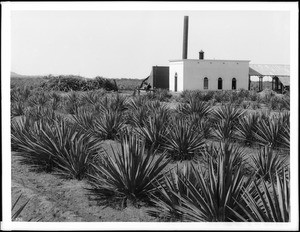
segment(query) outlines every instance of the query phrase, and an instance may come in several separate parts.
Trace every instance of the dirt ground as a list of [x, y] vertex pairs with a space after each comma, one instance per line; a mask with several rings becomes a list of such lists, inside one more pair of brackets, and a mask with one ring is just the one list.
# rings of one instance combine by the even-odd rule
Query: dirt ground
[[12, 154], [12, 206], [17, 199], [22, 194], [20, 200], [12, 213], [19, 209], [21, 205], [30, 199], [29, 203], [26, 206], [17, 220], [18, 221], [62, 222], [156, 222], [157, 220], [146, 213], [147, 208], [145, 207], [137, 208], [133, 206], [129, 206], [122, 210], [115, 209], [108, 207], [104, 209], [100, 206], [87, 195], [86, 196], [87, 190], [83, 189], [89, 187], [85, 181], [70, 180], [66, 180], [52, 174], [44, 173], [37, 173], [30, 171], [28, 166], [19, 164], [18, 158]]

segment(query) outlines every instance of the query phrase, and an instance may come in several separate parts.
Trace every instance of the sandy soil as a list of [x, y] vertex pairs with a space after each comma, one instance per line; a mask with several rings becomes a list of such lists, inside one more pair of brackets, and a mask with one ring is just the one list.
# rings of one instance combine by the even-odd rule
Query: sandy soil
[[22, 193], [21, 198], [15, 208], [17, 210], [25, 202], [29, 199], [31, 199], [17, 220], [20, 221], [31, 221], [52, 222], [104, 222], [115, 222], [119, 221], [124, 222], [153, 222], [158, 221], [154, 218], [149, 216], [145, 211], [150, 208], [143, 207], [139, 208], [129, 206], [122, 210], [115, 209], [108, 207], [104, 209], [89, 197], [85, 188], [89, 187], [85, 181], [70, 180], [66, 180], [52, 174], [44, 173], [38, 173], [30, 171], [28, 166], [19, 164], [18, 158], [12, 155], [12, 205]]

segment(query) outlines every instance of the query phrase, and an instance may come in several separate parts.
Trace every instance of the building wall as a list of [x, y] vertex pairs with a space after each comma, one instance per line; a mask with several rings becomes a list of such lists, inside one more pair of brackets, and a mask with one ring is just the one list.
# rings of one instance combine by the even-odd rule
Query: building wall
[[183, 81], [183, 61], [180, 61], [176, 62], [171, 62], [169, 66], [169, 90], [171, 91], [175, 91], [175, 81], [174, 83], [175, 77], [175, 73], [177, 73], [177, 91], [180, 92], [184, 90]]
[[174, 78], [174, 72], [181, 73], [183, 68], [183, 72], [181, 77], [183, 80], [182, 88], [177, 91], [190, 90], [204, 90], [204, 78], [207, 77], [208, 79], [208, 90], [218, 90], [218, 78], [221, 77], [223, 81], [223, 90], [232, 90], [232, 78], [236, 78], [236, 89], [248, 89], [249, 73], [249, 61], [215, 60], [184, 60], [180, 62], [178, 61], [171, 61], [170, 64], [170, 90], [175, 91], [171, 88], [175, 84], [171, 83]]

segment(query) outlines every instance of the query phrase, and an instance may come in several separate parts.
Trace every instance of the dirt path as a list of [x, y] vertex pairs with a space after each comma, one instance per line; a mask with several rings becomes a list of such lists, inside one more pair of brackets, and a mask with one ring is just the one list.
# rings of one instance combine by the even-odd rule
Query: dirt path
[[37, 220], [49, 222], [91, 222], [100, 221], [113, 222], [122, 221], [124, 222], [129, 221], [133, 222], [146, 221], [148, 222], [157, 220], [148, 215], [145, 207], [137, 208], [130, 206], [122, 210], [118, 210], [108, 207], [104, 209], [102, 207], [98, 206], [96, 202], [89, 199], [84, 188], [89, 187], [85, 181], [69, 180], [62, 179], [52, 174], [42, 173], [37, 173], [30, 171], [28, 166], [19, 164], [18, 158], [13, 155], [12, 158], [12, 205], [21, 194], [23, 194], [15, 209], [17, 209], [30, 198], [29, 202], [18, 219], [20, 221], [37, 221]]

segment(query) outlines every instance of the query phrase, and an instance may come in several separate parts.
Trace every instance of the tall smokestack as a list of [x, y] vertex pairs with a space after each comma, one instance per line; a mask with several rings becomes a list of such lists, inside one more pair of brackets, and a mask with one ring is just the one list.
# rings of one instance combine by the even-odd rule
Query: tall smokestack
[[183, 48], [182, 59], [187, 59], [188, 42], [188, 21], [189, 17], [188, 16], [184, 16], [184, 22], [183, 37]]

